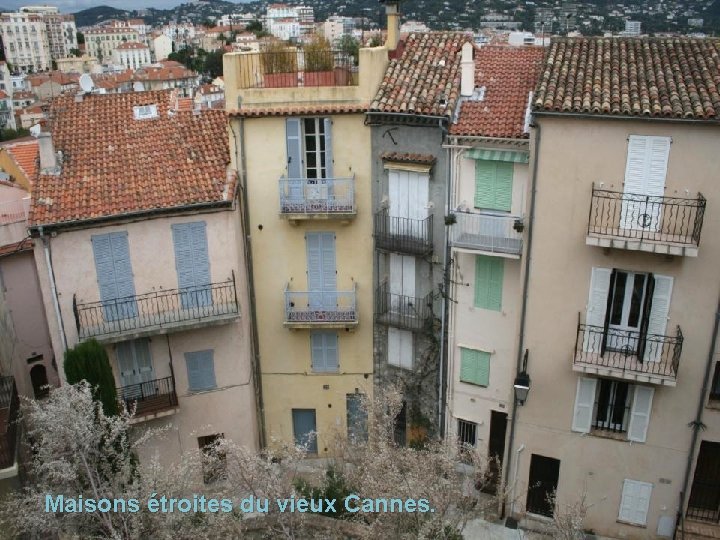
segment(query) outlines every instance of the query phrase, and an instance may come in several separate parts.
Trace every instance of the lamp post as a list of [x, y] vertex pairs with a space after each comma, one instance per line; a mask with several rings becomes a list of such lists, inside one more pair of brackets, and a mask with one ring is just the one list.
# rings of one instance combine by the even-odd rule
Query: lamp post
[[516, 402], [520, 405], [524, 405], [527, 399], [530, 388], [531, 380], [525, 369], [516, 376], [514, 383], [514, 394]]

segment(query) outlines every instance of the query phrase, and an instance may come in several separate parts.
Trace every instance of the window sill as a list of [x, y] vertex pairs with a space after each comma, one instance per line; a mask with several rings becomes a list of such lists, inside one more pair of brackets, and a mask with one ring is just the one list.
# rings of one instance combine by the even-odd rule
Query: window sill
[[482, 388], [487, 389], [489, 385], [484, 385], [477, 383], [472, 382], [463, 380], [458, 381], [463, 384], [465, 384], [478, 388]]
[[614, 440], [622, 442], [630, 442], [627, 438], [627, 433], [615, 433], [602, 430], [598, 429], [591, 429], [588, 435], [599, 438], [608, 439]]
[[642, 529], [647, 529], [647, 524], [639, 524], [617, 519], [616, 522], [620, 524], [634, 527]]

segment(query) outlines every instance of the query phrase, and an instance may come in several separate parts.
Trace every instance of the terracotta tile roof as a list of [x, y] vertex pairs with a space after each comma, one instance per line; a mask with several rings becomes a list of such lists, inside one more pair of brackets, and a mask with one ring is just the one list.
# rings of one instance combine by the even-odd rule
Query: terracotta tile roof
[[[34, 191], [29, 220], [31, 226], [85, 220], [206, 203], [231, 201], [234, 195], [236, 176], [227, 170], [230, 159], [225, 116], [222, 111], [184, 112], [169, 112], [174, 104], [171, 90], [85, 96], [81, 102], [75, 102], [74, 96], [58, 98], [54, 103], [55, 117], [51, 131], [56, 150], [63, 151], [64, 159], [60, 176], [40, 174]], [[133, 106], [157, 104], [158, 117], [134, 120]]]
[[33, 140], [28, 142], [21, 142], [4, 146], [7, 150], [9, 154], [17, 164], [20, 169], [24, 172], [28, 180], [32, 184], [35, 182], [38, 170], [38, 164], [39, 148], [37, 140]]
[[436, 160], [435, 156], [427, 154], [392, 152], [384, 152], [381, 156], [382, 161], [387, 161], [422, 164], [434, 164]]
[[525, 117], [530, 94], [536, 86], [543, 66], [544, 48], [536, 47], [485, 46], [475, 50], [475, 88], [484, 88], [483, 100], [477, 100], [461, 98], [461, 104], [457, 122], [451, 126], [450, 133], [454, 135], [479, 136], [499, 138], [524, 138], [528, 136], [524, 131]]
[[317, 115], [326, 114], [343, 114], [364, 113], [367, 109], [367, 104], [315, 104], [304, 106], [268, 107], [244, 107], [240, 109], [235, 109], [228, 112], [229, 116], [248, 117], [281, 116], [289, 116], [315, 114]]
[[391, 60], [386, 70], [384, 78], [370, 107], [371, 112], [401, 113], [437, 116], [451, 116], [459, 96], [460, 74], [460, 54], [462, 46], [466, 41], [471, 41], [471, 37], [460, 33], [444, 32], [429, 32], [427, 33], [412, 33], [404, 45], [400, 58]]
[[197, 76], [197, 73], [181, 65], [179, 66], [160, 67], [150, 66], [146, 66], [135, 71], [133, 78], [133, 80], [146, 81], [160, 81], [193, 78]]
[[9, 97], [4, 91], [0, 90], [0, 99], [8, 99]]
[[62, 86], [68, 85], [77, 84], [79, 79], [79, 74], [65, 73], [56, 71], [45, 74], [39, 74], [27, 77], [27, 81], [29, 81], [32, 87], [37, 87], [51, 80], [53, 82]]
[[13, 254], [31, 250], [34, 245], [32, 238], [26, 238], [20, 241], [0, 246], [0, 257], [8, 256]]
[[670, 38], [565, 38], [553, 40], [549, 49], [545, 66], [534, 100], [534, 110], [541, 111], [593, 114], [679, 118], [702, 120], [720, 120], [720, 95], [717, 88], [720, 83], [720, 44], [716, 39]]

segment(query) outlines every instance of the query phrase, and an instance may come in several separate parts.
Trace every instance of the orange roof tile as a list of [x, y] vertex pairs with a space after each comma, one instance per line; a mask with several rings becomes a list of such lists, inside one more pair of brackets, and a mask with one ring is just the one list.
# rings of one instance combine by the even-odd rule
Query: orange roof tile
[[478, 136], [501, 138], [524, 138], [528, 136], [524, 131], [525, 117], [530, 95], [538, 81], [543, 65], [544, 49], [540, 47], [521, 47], [488, 45], [475, 50], [475, 88], [484, 88], [483, 100], [462, 99], [457, 121], [449, 128], [452, 135]]
[[0, 257], [3, 257], [26, 251], [32, 250], [34, 244], [32, 238], [26, 238], [20, 241], [0, 246]]
[[[230, 158], [225, 116], [222, 111], [209, 110], [198, 113], [172, 111], [174, 103], [172, 90], [113, 94], [87, 94], [82, 101], [76, 103], [73, 96], [59, 98], [53, 103], [55, 115], [51, 131], [56, 149], [62, 151], [65, 156], [60, 176], [40, 174], [33, 195], [29, 221], [32, 226], [91, 220], [202, 204], [223, 203], [231, 204], [235, 188], [235, 175], [228, 172]], [[134, 120], [134, 106], [157, 104], [158, 117]]]
[[412, 153], [392, 152], [385, 152], [381, 154], [381, 160], [386, 161], [431, 165], [435, 163], [436, 157], [429, 154]]
[[136, 42], [129, 41], [122, 44], [117, 47], [117, 50], [127, 50], [144, 49], [148, 49], [148, 46], [144, 44], [137, 42]]
[[37, 140], [25, 142], [21, 142], [5, 145], [9, 154], [26, 176], [31, 185], [35, 182], [38, 170], [39, 145]]
[[240, 109], [235, 109], [228, 112], [229, 116], [248, 117], [281, 116], [291, 116], [313, 114], [345, 114], [362, 113], [367, 110], [367, 104], [315, 104], [317, 105], [299, 106], [271, 107], [244, 107]]

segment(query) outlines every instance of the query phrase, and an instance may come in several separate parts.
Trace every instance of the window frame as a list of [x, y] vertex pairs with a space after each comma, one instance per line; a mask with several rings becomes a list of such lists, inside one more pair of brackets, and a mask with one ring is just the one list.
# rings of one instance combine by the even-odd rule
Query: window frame
[[[633, 402], [635, 385], [629, 383], [625, 381], [619, 381], [611, 379], [599, 378], [596, 385], [591, 424], [591, 432], [603, 432], [627, 434], [629, 428]], [[626, 387], [624, 403], [622, 406], [623, 414], [622, 420], [620, 424], [613, 422], [614, 413], [619, 408], [615, 401], [618, 397], [618, 389], [623, 386]], [[601, 413], [600, 400], [604, 386], [609, 386], [607, 402], [604, 407], [605, 419], [601, 421], [597, 417]]]
[[[469, 384], [483, 388], [488, 388], [490, 384], [491, 352], [468, 347], [460, 346], [460, 364], [459, 379], [461, 383]], [[479, 363], [473, 366], [473, 371], [478, 372], [480, 368], [479, 362], [485, 361], [487, 364], [486, 374], [487, 373], [485, 384], [473, 380], [463, 379], [463, 366], [465, 362], [469, 362], [473, 360]], [[470, 353], [477, 355], [476, 358], [472, 359], [466, 356], [466, 355]]]
[[[478, 435], [477, 431], [478, 423], [459, 418], [457, 420], [457, 436], [458, 442], [461, 448], [466, 448], [468, 447], [477, 448], [478, 439]], [[471, 444], [464, 435], [471, 432], [473, 441]]]
[[[327, 178], [327, 149], [325, 143], [325, 117], [303, 117], [301, 125], [302, 141], [302, 148], [303, 168], [304, 178], [308, 180], [318, 180]], [[309, 168], [309, 156], [314, 154], [315, 160], [315, 166]], [[314, 140], [315, 150], [308, 150], [308, 140]], [[314, 133], [308, 134], [307, 125], [312, 122]], [[313, 171], [314, 176], [310, 176], [310, 171]]]

